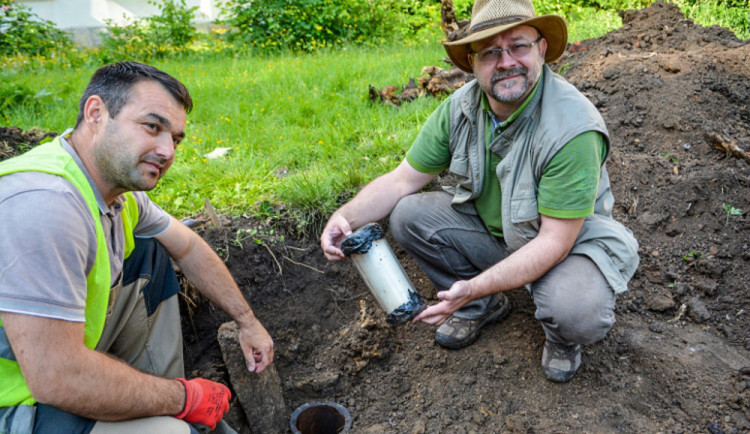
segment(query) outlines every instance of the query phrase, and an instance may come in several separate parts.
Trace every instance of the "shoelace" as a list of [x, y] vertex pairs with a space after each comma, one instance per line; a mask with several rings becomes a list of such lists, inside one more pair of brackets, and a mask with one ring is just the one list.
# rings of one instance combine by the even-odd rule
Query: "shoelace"
[[552, 344], [552, 359], [560, 359], [575, 360], [575, 346], [569, 347], [565, 346], [556, 344]]

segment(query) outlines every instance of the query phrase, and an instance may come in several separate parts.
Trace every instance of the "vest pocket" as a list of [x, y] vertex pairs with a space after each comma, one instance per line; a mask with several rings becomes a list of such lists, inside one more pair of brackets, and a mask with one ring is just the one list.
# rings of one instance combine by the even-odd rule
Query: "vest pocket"
[[464, 153], [459, 155], [454, 155], [451, 160], [449, 168], [449, 172], [453, 174], [459, 185], [466, 190], [473, 191], [473, 183], [471, 177], [471, 171], [468, 157]]
[[525, 197], [512, 197], [510, 205], [510, 221], [515, 224], [539, 219], [538, 206], [537, 201], [535, 196], [527, 196]]
[[469, 177], [470, 175], [469, 160], [467, 154], [454, 154], [450, 162], [449, 171], [454, 174], [463, 177]]

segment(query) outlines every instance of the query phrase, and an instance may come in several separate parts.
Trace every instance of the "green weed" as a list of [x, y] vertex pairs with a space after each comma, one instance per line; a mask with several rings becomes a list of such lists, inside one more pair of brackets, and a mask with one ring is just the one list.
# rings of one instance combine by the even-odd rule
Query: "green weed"
[[691, 252], [683, 256], [684, 261], [692, 261], [694, 260], [703, 258], [704, 254], [698, 251], [691, 251]]
[[742, 215], [743, 211], [740, 209], [734, 207], [731, 202], [728, 204], [723, 204], [722, 207], [726, 214], [725, 226], [727, 226], [729, 221], [730, 216], [737, 216]]

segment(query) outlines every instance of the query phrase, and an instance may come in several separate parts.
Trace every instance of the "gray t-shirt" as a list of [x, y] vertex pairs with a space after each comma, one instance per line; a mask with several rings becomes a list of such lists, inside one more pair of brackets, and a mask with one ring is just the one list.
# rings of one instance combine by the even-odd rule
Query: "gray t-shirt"
[[[0, 177], [0, 311], [11, 312], [79, 322], [85, 321], [86, 279], [94, 264], [97, 245], [94, 220], [82, 195], [70, 182], [61, 177], [37, 172], [20, 172]], [[112, 285], [116, 284], [122, 269], [124, 257], [124, 238], [121, 214], [123, 197], [118, 198], [110, 207], [105, 203], [101, 194], [75, 152], [64, 139], [60, 142], [83, 170], [97, 198], [102, 226], [109, 250]], [[148, 198], [144, 192], [134, 192], [139, 211], [139, 220], [133, 234], [138, 237], [153, 237], [166, 231], [172, 218]]]

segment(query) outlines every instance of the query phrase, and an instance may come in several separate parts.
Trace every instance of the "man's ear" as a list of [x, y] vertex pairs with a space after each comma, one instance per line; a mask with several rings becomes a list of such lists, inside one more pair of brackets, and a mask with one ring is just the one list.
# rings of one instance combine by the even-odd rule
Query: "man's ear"
[[546, 39], [543, 36], [539, 43], [540, 54], [542, 59], [545, 59], [547, 47], [548, 47]]
[[85, 102], [83, 114], [85, 123], [93, 131], [97, 131], [100, 123], [108, 114], [106, 106], [100, 96], [96, 95], [92, 95]]
[[474, 68], [474, 58], [470, 52], [467, 55], [469, 65], [470, 65], [473, 71]]

